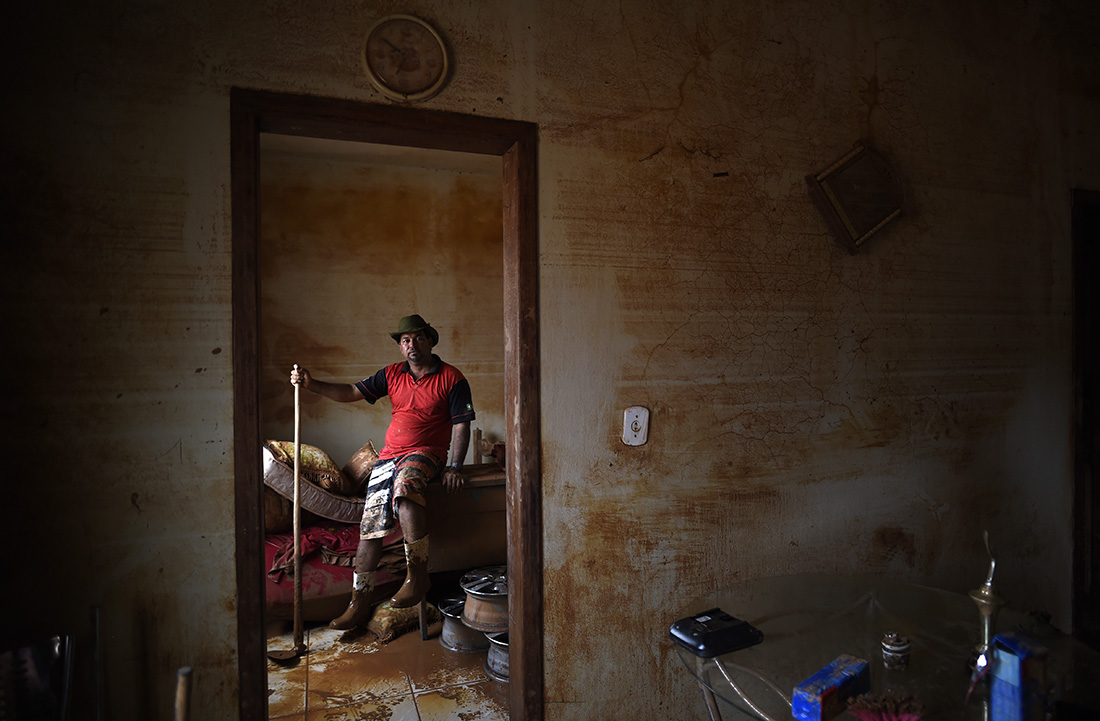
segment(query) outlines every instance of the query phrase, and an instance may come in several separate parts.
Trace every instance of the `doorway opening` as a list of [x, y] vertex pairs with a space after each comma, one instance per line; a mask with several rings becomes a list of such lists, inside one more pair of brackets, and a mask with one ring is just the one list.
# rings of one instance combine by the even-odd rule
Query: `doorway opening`
[[264, 523], [261, 460], [262, 437], [259, 326], [261, 303], [259, 182], [261, 134], [497, 156], [502, 170], [504, 395], [502, 426], [507, 448], [507, 549], [509, 576], [509, 706], [511, 719], [541, 719], [543, 701], [540, 484], [537, 303], [536, 128], [530, 123], [237, 89], [231, 95], [233, 242], [234, 439], [240, 700], [240, 719], [266, 718], [266, 670], [262, 534]]

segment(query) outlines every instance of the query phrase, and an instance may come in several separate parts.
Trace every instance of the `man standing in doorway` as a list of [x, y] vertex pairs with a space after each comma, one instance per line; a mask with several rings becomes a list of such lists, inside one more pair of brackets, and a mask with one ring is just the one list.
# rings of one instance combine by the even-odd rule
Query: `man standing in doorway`
[[423, 493], [427, 483], [442, 472], [442, 483], [450, 492], [465, 484], [461, 470], [470, 439], [470, 422], [475, 419], [469, 383], [458, 369], [442, 361], [432, 350], [439, 340], [438, 332], [418, 314], [402, 317], [395, 332], [389, 334], [399, 345], [405, 361], [389, 365], [372, 376], [355, 383], [331, 383], [313, 379], [305, 368], [293, 368], [290, 383], [338, 402], [367, 401], [372, 404], [387, 394], [392, 402], [392, 413], [383, 448], [369, 478], [354, 569], [352, 600], [344, 613], [329, 624], [334, 629], [348, 629], [367, 624], [372, 610], [371, 595], [381, 554], [383, 537], [394, 527], [395, 515], [401, 526], [407, 563], [407, 578], [392, 599], [392, 606], [399, 608], [414, 606], [422, 600], [429, 587], [427, 517]]

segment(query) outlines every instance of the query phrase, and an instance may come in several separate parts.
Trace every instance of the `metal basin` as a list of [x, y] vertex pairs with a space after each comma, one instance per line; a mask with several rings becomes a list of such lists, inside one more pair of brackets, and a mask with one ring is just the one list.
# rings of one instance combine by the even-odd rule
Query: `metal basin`
[[509, 679], [509, 655], [508, 632], [487, 635], [490, 644], [486, 660], [485, 669], [488, 675], [495, 680], [506, 683]]
[[467, 595], [461, 617], [462, 623], [473, 629], [487, 633], [499, 633], [508, 631], [508, 594], [506, 566], [491, 566], [467, 572], [460, 581], [460, 586]]
[[465, 598], [449, 598], [440, 602], [439, 609], [443, 617], [443, 624], [440, 640], [441, 645], [450, 650], [462, 653], [475, 653], [485, 651], [489, 648], [489, 642], [485, 634], [466, 626], [461, 619], [465, 603]]

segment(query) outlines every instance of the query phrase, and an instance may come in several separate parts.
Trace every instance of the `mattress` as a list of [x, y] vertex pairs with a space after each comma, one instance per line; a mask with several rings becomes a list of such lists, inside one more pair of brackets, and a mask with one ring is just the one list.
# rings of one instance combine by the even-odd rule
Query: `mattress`
[[[323, 518], [342, 523], [358, 524], [362, 516], [364, 499], [356, 496], [347, 496], [333, 493], [302, 478], [300, 484], [301, 505], [303, 509]], [[266, 485], [280, 495], [292, 501], [294, 497], [294, 478], [293, 467], [277, 459], [268, 447], [262, 448], [263, 458], [263, 480]]]

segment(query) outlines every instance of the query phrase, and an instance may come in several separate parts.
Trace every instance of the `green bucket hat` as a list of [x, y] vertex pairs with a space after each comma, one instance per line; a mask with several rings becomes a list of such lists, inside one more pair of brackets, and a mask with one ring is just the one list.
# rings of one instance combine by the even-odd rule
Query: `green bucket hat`
[[422, 330], [427, 332], [431, 339], [433, 348], [438, 343], [439, 335], [437, 331], [419, 315], [414, 314], [401, 318], [398, 325], [398, 330], [390, 334], [395, 341], [399, 342], [402, 335], [408, 333], [415, 333]]

